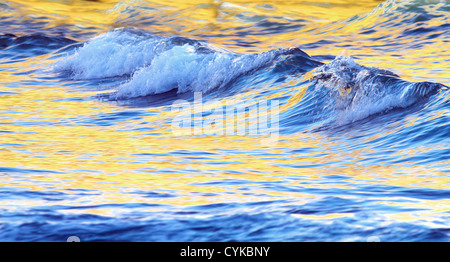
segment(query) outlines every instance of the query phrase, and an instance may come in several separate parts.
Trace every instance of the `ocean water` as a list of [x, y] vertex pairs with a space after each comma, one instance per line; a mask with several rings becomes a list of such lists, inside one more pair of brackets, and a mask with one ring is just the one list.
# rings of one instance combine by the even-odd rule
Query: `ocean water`
[[83, 241], [270, 241], [274, 242], [331, 241], [450, 241], [450, 2], [433, 0], [380, 1], [366, 0], [355, 2], [344, 0], [295, 1], [199, 0], [192, 1], [124, 0], [72, 1], [68, 0], [36, 1], [9, 0], [0, 2], [0, 241], [65, 241], [72, 235]]

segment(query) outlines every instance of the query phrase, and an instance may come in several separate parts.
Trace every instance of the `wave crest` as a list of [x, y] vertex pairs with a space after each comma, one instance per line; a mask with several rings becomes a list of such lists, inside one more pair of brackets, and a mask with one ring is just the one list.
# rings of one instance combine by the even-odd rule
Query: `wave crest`
[[73, 55], [57, 62], [53, 69], [62, 72], [69, 72], [73, 79], [100, 79], [110, 77], [128, 77], [127, 81], [118, 86], [115, 95], [115, 99], [124, 99], [161, 93], [176, 89], [180, 93], [192, 91], [199, 92], [207, 92], [213, 89], [224, 88], [239, 77], [250, 74], [256, 70], [274, 65], [274, 70], [283, 71], [294, 71], [299, 69], [306, 71], [322, 63], [313, 60], [305, 53], [297, 48], [272, 50], [267, 52], [254, 54], [239, 54], [222, 49], [202, 41], [181, 37], [166, 37], [156, 36], [144, 31], [133, 29], [118, 29], [98, 36], [77, 49]]
[[336, 113], [335, 122], [340, 125], [359, 120], [374, 114], [384, 112], [396, 108], [406, 108], [421, 100], [429, 97], [435, 94], [445, 86], [439, 83], [425, 82], [419, 82], [415, 83], [404, 80], [392, 72], [380, 68], [362, 66], [355, 62], [352, 57], [338, 56], [333, 61], [328, 64], [322, 65], [314, 70], [312, 80], [316, 81], [319, 89], [326, 87], [329, 94], [328, 99], [324, 108], [333, 108]]

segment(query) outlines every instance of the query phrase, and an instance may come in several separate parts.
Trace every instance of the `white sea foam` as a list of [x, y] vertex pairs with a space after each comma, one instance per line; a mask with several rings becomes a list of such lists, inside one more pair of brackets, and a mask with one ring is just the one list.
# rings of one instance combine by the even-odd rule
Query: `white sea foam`
[[158, 55], [149, 66], [143, 67], [134, 73], [130, 81], [120, 86], [117, 91], [117, 98], [125, 98], [142, 96], [160, 93], [168, 91], [172, 89], [177, 89], [179, 93], [190, 91], [201, 92], [207, 92], [214, 88], [222, 88], [238, 77], [263, 66], [273, 59], [274, 53], [266, 53], [255, 55], [237, 55], [229, 53], [224, 53], [216, 52], [205, 54], [197, 54], [191, 45], [177, 46]]
[[92, 79], [119, 76], [130, 74], [134, 72], [138, 69], [150, 63], [156, 53], [157, 44], [160, 38], [152, 36], [147, 33], [140, 33], [138, 34], [128, 30], [115, 30], [100, 35], [89, 41], [75, 51], [75, 54], [59, 61], [55, 64], [54, 69], [58, 71], [69, 71], [74, 79]]
[[69, 71], [73, 79], [97, 79], [120, 76], [127, 76], [131, 77], [117, 88], [116, 98], [123, 99], [162, 93], [176, 88], [179, 93], [190, 91], [201, 91], [206, 92], [214, 88], [222, 88], [238, 77], [269, 64], [279, 53], [275, 51], [258, 54], [250, 54], [246, 55], [233, 53], [210, 45], [206, 43], [190, 39], [173, 37], [158, 37], [141, 31], [121, 29], [102, 34], [86, 43], [71, 56], [61, 60], [53, 67], [58, 71]]
[[335, 114], [334, 122], [338, 125], [342, 125], [366, 118], [371, 115], [387, 111], [396, 108], [404, 108], [410, 106], [415, 103], [420, 99], [427, 97], [435, 93], [442, 88], [441, 84], [427, 82], [413, 83], [403, 80], [393, 73], [389, 71], [373, 67], [367, 67], [357, 64], [352, 57], [339, 56], [328, 64], [316, 68], [313, 73], [313, 78], [318, 80], [319, 86], [325, 86], [329, 95], [329, 99], [326, 103], [328, 108], [334, 108]]

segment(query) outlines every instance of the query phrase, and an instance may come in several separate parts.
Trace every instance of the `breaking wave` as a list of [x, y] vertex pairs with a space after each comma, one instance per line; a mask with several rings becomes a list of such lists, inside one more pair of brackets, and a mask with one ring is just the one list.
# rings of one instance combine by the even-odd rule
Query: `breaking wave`
[[397, 75], [390, 71], [374, 67], [368, 67], [360, 65], [351, 57], [342, 56], [338, 56], [331, 62], [316, 68], [313, 72], [312, 80], [317, 84], [316, 91], [326, 93], [323, 108], [335, 112], [334, 121], [335, 124], [341, 125], [356, 121], [378, 113], [387, 111], [398, 108], [406, 108], [435, 94], [445, 86], [439, 83], [425, 82], [420, 82], [414, 83], [402, 79]]

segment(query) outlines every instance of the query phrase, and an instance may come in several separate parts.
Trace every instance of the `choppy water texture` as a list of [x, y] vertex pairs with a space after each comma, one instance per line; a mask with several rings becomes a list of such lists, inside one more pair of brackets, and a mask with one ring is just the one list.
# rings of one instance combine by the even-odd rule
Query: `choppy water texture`
[[[366, 241], [375, 237], [383, 241], [450, 241], [450, 236], [450, 123], [450, 53], [450, 1], [374, 1], [327, 0], [299, 2], [201, 1], [33, 1], [11, 0], [0, 4], [0, 241], [65, 241], [70, 236], [77, 236], [83, 241]], [[244, 116], [250, 116], [253, 109], [271, 111], [278, 102], [278, 122], [262, 128], [260, 118], [245, 117], [259, 129], [254, 133], [221, 134], [222, 127], [212, 120], [220, 116], [225, 105], [236, 105], [243, 102], [254, 106]], [[189, 129], [187, 133], [174, 133], [173, 119], [183, 117], [181, 110], [171, 110], [175, 101], [199, 102], [200, 93], [204, 111], [194, 115], [195, 123], [209, 123], [209, 129]], [[275, 127], [279, 133], [275, 140], [267, 131]]]

